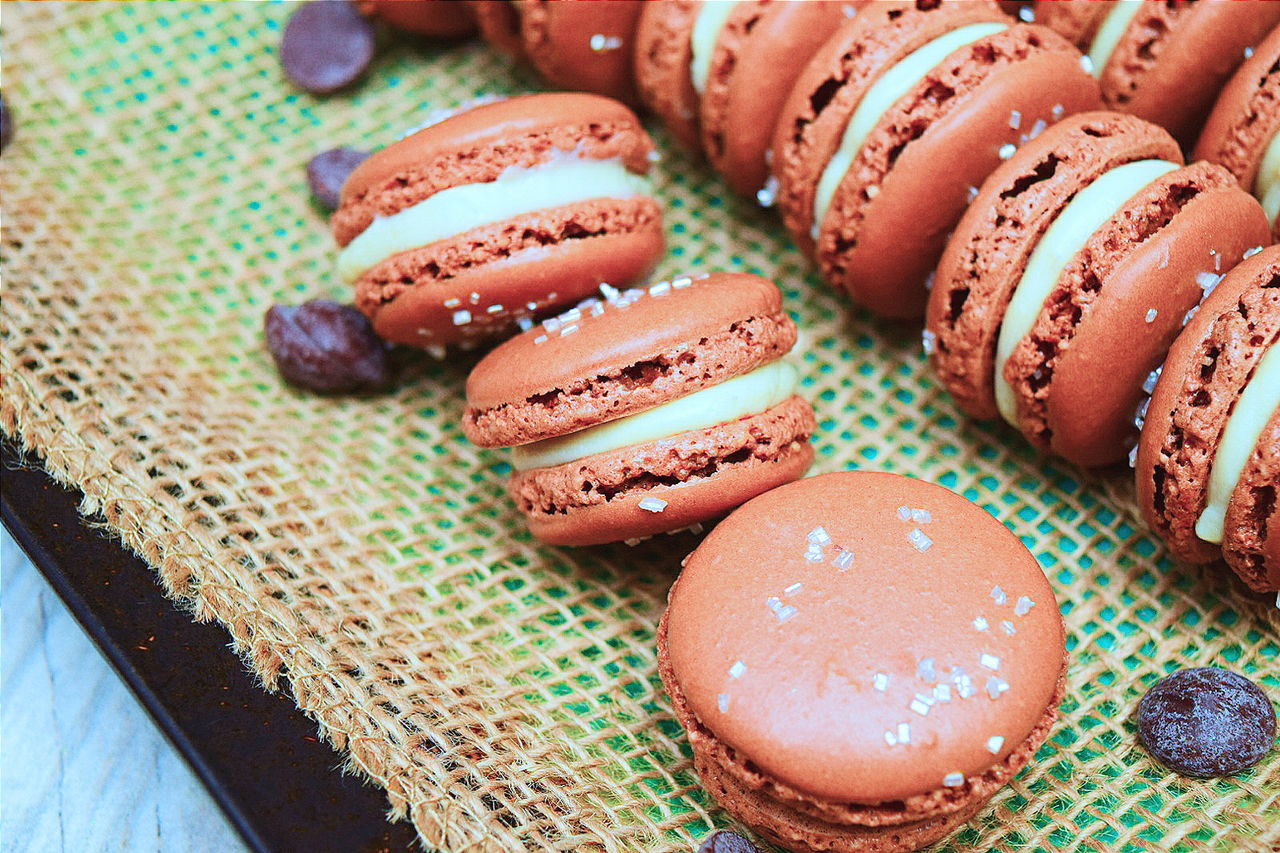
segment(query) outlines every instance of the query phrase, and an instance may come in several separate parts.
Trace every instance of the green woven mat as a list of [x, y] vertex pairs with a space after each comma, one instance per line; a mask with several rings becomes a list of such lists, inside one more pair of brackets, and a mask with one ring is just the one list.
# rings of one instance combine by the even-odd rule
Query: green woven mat
[[[17, 115], [18, 135], [3, 157], [3, 427], [41, 455], [53, 475], [85, 492], [85, 510], [145, 557], [198, 618], [218, 618], [267, 685], [286, 687], [351, 763], [387, 789], [394, 813], [409, 817], [432, 849], [685, 849], [727, 819], [699, 788], [687, 746], [655, 674], [654, 631], [669, 583], [694, 537], [665, 537], [640, 545], [557, 551], [532, 541], [504, 495], [504, 454], [474, 450], [458, 429], [466, 364], [411, 359], [394, 393], [371, 399], [326, 400], [282, 387], [261, 341], [262, 313], [272, 302], [348, 296], [333, 277], [334, 251], [322, 217], [309, 203], [302, 170], [310, 155], [330, 146], [382, 146], [433, 109], [481, 94], [525, 92], [535, 81], [476, 43], [445, 47], [388, 42], [366, 82], [351, 94], [321, 100], [290, 89], [275, 56], [289, 4], [219, 4], [3, 5], [4, 95]], [[1258, 850], [1280, 843], [1280, 751], [1233, 779], [1193, 781], [1166, 773], [1137, 745], [1132, 718], [1137, 699], [1155, 678], [1185, 665], [1224, 664], [1280, 690], [1276, 612], [1271, 602], [1251, 596], [1221, 568], [1177, 569], [1135, 515], [1126, 471], [1091, 477], [1038, 457], [1009, 429], [966, 422], [925, 370], [917, 326], [889, 326], [848, 310], [803, 264], [772, 215], [725, 195], [722, 184], [659, 137], [667, 153], [656, 180], [667, 209], [670, 254], [658, 274], [726, 268], [775, 277], [808, 336], [805, 387], [819, 411], [817, 472], [859, 467], [899, 471], [939, 482], [981, 504], [1023, 537], [1055, 585], [1068, 628], [1071, 663], [1063, 719], [1033, 763], [942, 850]]]

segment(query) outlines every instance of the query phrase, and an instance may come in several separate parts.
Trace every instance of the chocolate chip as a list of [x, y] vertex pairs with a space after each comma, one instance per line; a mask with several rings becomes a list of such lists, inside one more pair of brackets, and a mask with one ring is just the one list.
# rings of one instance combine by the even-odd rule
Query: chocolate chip
[[725, 830], [720, 830], [705, 839], [699, 847], [698, 853], [759, 853], [758, 849], [748, 840], [735, 832]]
[[313, 157], [308, 163], [306, 168], [309, 187], [315, 200], [325, 209], [331, 211], [339, 206], [341, 187], [351, 172], [370, 155], [366, 152], [349, 148], [337, 148], [322, 152]]
[[361, 77], [372, 60], [375, 43], [373, 25], [347, 0], [311, 0], [300, 7], [291, 17], [284, 30], [280, 55], [285, 74], [302, 90], [318, 94], [329, 94], [350, 85]]
[[279, 371], [286, 381], [304, 389], [325, 393], [342, 393], [377, 389], [387, 383], [387, 345], [376, 336], [367, 318], [353, 307], [326, 300], [311, 300], [300, 306], [274, 306], [266, 313], [264, 326], [267, 344]]
[[1251, 681], [1236, 673], [1221, 668], [1205, 667], [1180, 670], [1156, 682], [1140, 702], [1138, 710], [1138, 728], [1141, 741], [1158, 761], [1178, 773], [1194, 777], [1218, 777], [1238, 773], [1259, 761], [1272, 746], [1276, 733], [1276, 714], [1266, 695]]
[[0, 97], [0, 153], [9, 143], [13, 134], [13, 126], [12, 117], [8, 105], [4, 102], [2, 94]]

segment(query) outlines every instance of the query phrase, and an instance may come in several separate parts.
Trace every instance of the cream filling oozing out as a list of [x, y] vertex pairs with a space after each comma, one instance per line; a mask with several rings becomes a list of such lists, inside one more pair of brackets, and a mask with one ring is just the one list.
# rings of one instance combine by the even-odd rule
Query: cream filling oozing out
[[629, 172], [619, 158], [593, 159], [568, 152], [531, 167], [509, 167], [491, 182], [462, 185], [442, 190], [418, 203], [385, 217], [378, 217], [342, 250], [337, 261], [340, 278], [351, 285], [366, 271], [398, 253], [457, 235], [474, 228], [532, 212], [600, 198], [628, 198], [649, 193], [649, 184], [646, 178]]
[[855, 109], [844, 131], [838, 148], [822, 172], [815, 192], [811, 236], [816, 239], [835, 192], [870, 134], [890, 108], [908, 93], [933, 69], [955, 51], [984, 37], [1007, 29], [1007, 25], [999, 23], [979, 23], [961, 27], [925, 44], [885, 71], [867, 91]]
[[1140, 190], [1161, 176], [1179, 168], [1177, 164], [1159, 160], [1144, 160], [1125, 164], [1104, 173], [1080, 191], [1060, 212], [1034, 248], [1002, 319], [997, 345], [995, 365], [995, 391], [999, 412], [1010, 425], [1017, 426], [1015, 394], [1004, 375], [1004, 368], [1017, 345], [1032, 329], [1045, 301], [1060, 277], [1067, 263], [1079, 252], [1094, 233]]
[[1144, 0], [1119, 0], [1107, 14], [1092, 40], [1087, 56], [1089, 61], [1089, 71], [1095, 78], [1099, 78], [1124, 33], [1132, 20], [1141, 7]]
[[690, 73], [692, 84], [699, 97], [704, 93], [709, 75], [711, 61], [715, 46], [723, 28], [737, 4], [737, 0], [703, 0], [696, 14], [690, 37], [691, 52]]
[[1272, 138], [1264, 153], [1255, 182], [1254, 194], [1260, 200], [1269, 220], [1274, 223], [1280, 213], [1280, 132], [1277, 132]]
[[1272, 344], [1261, 358], [1230, 414], [1212, 462], [1206, 505], [1196, 523], [1196, 536], [1208, 542], [1219, 543], [1223, 540], [1225, 516], [1231, 496], [1267, 422], [1280, 405], [1280, 345]]
[[768, 363], [750, 372], [647, 410], [573, 433], [513, 448], [512, 465], [518, 471], [552, 466], [625, 447], [647, 443], [688, 431], [709, 427], [766, 411], [793, 396], [798, 382], [798, 370], [788, 361], [783, 359]]

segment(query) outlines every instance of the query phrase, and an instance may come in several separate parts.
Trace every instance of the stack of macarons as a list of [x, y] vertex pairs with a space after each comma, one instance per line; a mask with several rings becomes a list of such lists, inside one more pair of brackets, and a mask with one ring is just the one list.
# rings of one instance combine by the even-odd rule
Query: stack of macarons
[[695, 279], [689, 276], [621, 292], [606, 287], [604, 298], [591, 300], [502, 344], [479, 362], [467, 379], [463, 428], [479, 447], [514, 447], [509, 492], [535, 536], [549, 543], [579, 545], [634, 539], [685, 528], [720, 516], [749, 498], [802, 475], [814, 457], [808, 440], [816, 425], [811, 405], [796, 394], [798, 371], [785, 357], [796, 341], [797, 328], [782, 307], [778, 287], [760, 276], [718, 273]]
[[1035, 9], [1036, 20], [1056, 30], [1085, 51], [1085, 65], [1099, 80], [1106, 105], [1161, 125], [1185, 145], [1193, 143], [1221, 88], [1253, 49], [1280, 20], [1280, 4], [1266, 0], [1212, 0], [1160, 2], [1156, 0], [1121, 0], [1112, 3], [1093, 0], [1040, 0]]
[[1136, 438], [1132, 417], [1145, 381], [1206, 294], [1245, 253], [1270, 241], [1270, 224], [1258, 203], [1220, 166], [1203, 162], [1185, 166], [1178, 145], [1164, 129], [1130, 115], [1097, 111], [1067, 118], [1022, 147], [985, 182], [957, 228], [937, 270], [927, 318], [925, 345], [937, 374], [963, 410], [979, 418], [1003, 417], [1037, 447], [1086, 467], [1122, 461]]
[[384, 339], [426, 348], [490, 338], [582, 300], [604, 282], [624, 287], [643, 278], [663, 254], [662, 214], [645, 177], [654, 155], [653, 144], [633, 113], [615, 100], [583, 93], [546, 93], [482, 104], [424, 128], [366, 158], [346, 179], [331, 226], [340, 248], [338, 271], [344, 281], [356, 287], [356, 303]]
[[1241, 186], [1256, 195], [1273, 224], [1273, 233], [1280, 236], [1280, 27], [1263, 41], [1222, 91], [1197, 143], [1194, 157], [1222, 165], [1235, 175]]
[[1222, 558], [1251, 589], [1260, 592], [1280, 590], [1280, 394], [1280, 245], [1256, 250], [1222, 279], [1177, 339], [1160, 369], [1152, 374], [1147, 387], [1154, 393], [1138, 414], [1143, 427], [1136, 455], [1135, 474], [1139, 503], [1147, 522], [1180, 561], [1203, 564]]
[[1036, 560], [1015, 535], [983, 509], [942, 487], [893, 473], [851, 472], [816, 476], [772, 490], [742, 506], [717, 526], [685, 561], [658, 631], [659, 669], [706, 789], [735, 817], [787, 850], [874, 853], [916, 850], [933, 843], [970, 818], [1033, 757], [1052, 727], [1065, 686], [1064, 629], [1054, 594]]

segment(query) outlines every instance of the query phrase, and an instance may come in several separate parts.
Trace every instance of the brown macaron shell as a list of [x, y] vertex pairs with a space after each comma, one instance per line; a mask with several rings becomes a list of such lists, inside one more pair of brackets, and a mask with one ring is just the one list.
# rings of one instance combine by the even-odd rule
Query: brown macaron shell
[[[624, 285], [645, 275], [661, 255], [663, 244], [661, 209], [648, 195], [617, 199], [601, 198], [516, 216], [393, 255], [363, 272], [356, 283], [357, 303], [385, 339], [417, 346], [441, 345], [500, 334], [522, 317], [541, 314], [586, 297], [604, 280]], [[345, 246], [378, 217], [390, 216], [450, 187], [494, 181], [509, 167], [532, 167], [568, 150], [599, 159], [619, 158], [631, 172], [646, 173], [653, 144], [632, 112], [615, 101], [595, 95], [556, 93], [518, 97], [477, 107], [426, 128], [370, 156], [345, 181], [332, 225], [338, 245]]]
[[[1086, 241], [1085, 246], [1069, 261], [1047, 298], [1030, 332], [1017, 343], [1002, 370], [1015, 395], [1018, 428], [1033, 444], [1083, 466], [1100, 466], [1123, 460], [1135, 431], [1131, 415], [1140, 401], [1142, 380], [1159, 364], [1181, 328], [1182, 319], [1203, 297], [1202, 277], [1237, 264], [1244, 252], [1269, 240], [1269, 224], [1257, 201], [1241, 190], [1224, 168], [1201, 161], [1163, 176], [1144, 187]], [[1153, 309], [1157, 312], [1150, 323], [1145, 316]]]
[[1251, 589], [1258, 592], [1274, 592], [1280, 590], [1280, 503], [1277, 499], [1277, 490], [1280, 486], [1280, 409], [1276, 410], [1268, 422], [1242, 473], [1228, 505], [1222, 549], [1226, 562]]
[[1145, 2], [1130, 23], [1103, 70], [1099, 80], [1106, 103], [1112, 107], [1160, 124], [1186, 145], [1193, 143], [1221, 88], [1244, 60], [1244, 49], [1258, 44], [1280, 20], [1280, 4], [1267, 0], [1182, 0], [1178, 2]]
[[1218, 163], [1235, 175], [1243, 189], [1252, 192], [1262, 158], [1269, 143], [1280, 130], [1280, 28], [1276, 28], [1258, 47], [1253, 56], [1244, 63], [1222, 91], [1197, 143], [1193, 159]]
[[696, 769], [704, 787], [726, 811], [785, 849], [805, 853], [890, 853], [919, 850], [941, 839], [976, 815], [990, 799], [1031, 760], [1052, 729], [1065, 689], [1065, 679], [1061, 679], [1045, 715], [1024, 742], [981, 776], [968, 779], [968, 792], [958, 801], [944, 789], [924, 796], [877, 806], [807, 801], [788, 791], [790, 797], [776, 796], [782, 789], [773, 780], [753, 768], [740, 754], [719, 740], [697, 720], [672, 673], [667, 652], [667, 622], [664, 615], [658, 630], [659, 670], [679, 721], [688, 734]]
[[713, 50], [706, 87], [699, 106], [702, 148], [710, 163], [737, 194], [751, 196], [764, 187], [769, 177], [769, 151], [777, 119], [796, 79], [817, 50], [838, 26], [865, 4], [864, 0], [811, 0], [802, 3], [785, 0], [746, 0], [738, 3], [725, 24]]
[[489, 44], [501, 53], [516, 59], [524, 59], [524, 50], [521, 32], [520, 3], [509, 0], [467, 0], [482, 36]]
[[430, 37], [445, 38], [456, 38], [468, 35], [476, 30], [476, 22], [468, 5], [458, 0], [358, 0], [357, 6], [364, 15], [377, 18], [398, 29]]
[[[928, 42], [961, 26], [984, 21], [1007, 23], [1007, 18], [992, 4], [969, 3], [901, 9], [868, 6], [825, 46], [794, 88], [775, 138], [775, 156], [780, 158], [781, 201], [785, 219], [797, 242], [816, 257], [825, 279], [874, 312], [891, 317], [919, 317], [927, 301], [926, 280], [969, 201], [969, 191], [999, 165], [1001, 148], [1025, 141], [1031, 127], [1099, 104], [1096, 82], [1079, 68], [1077, 51], [1055, 33], [1035, 25], [1015, 24], [952, 52], [881, 117], [838, 186], [820, 228], [816, 248], [811, 237], [813, 201], [821, 175], [859, 101], [883, 71]], [[874, 68], [859, 79], [852, 65]], [[832, 93], [833, 80], [849, 80]], [[824, 108], [814, 111], [824, 96], [830, 99]]]
[[467, 379], [463, 430], [472, 442], [483, 447], [514, 446], [565, 434], [642, 411], [750, 371], [787, 353], [796, 341], [796, 327], [782, 307], [780, 293], [772, 281], [752, 274], [715, 273], [679, 288], [672, 283], [651, 286], [635, 297], [599, 303], [599, 315], [584, 310], [580, 319], [567, 323], [556, 318], [506, 341], [478, 363]]
[[[1096, 69], [1106, 105], [1159, 124], [1188, 146], [1194, 141], [1221, 88], [1244, 59], [1244, 49], [1258, 44], [1280, 21], [1280, 4], [1258, 0], [1171, 0], [1167, 2], [1145, 2], [1130, 21], [1103, 69]], [[1114, 5], [1093, 0], [1056, 0], [1036, 3], [1037, 20], [1062, 34], [1087, 53], [1098, 30]]]
[[1268, 343], [1274, 344], [1280, 336], [1280, 248], [1269, 248], [1239, 264], [1213, 290], [1170, 348], [1147, 408], [1135, 464], [1138, 503], [1149, 526], [1161, 537], [1177, 560], [1189, 563], [1211, 562], [1220, 555], [1219, 547], [1198, 538], [1194, 527], [1205, 506], [1214, 456], [1230, 413]]
[[[775, 489], [746, 504], [721, 523], [687, 560], [660, 630], [659, 666], [701, 768], [715, 768], [734, 808], [735, 793], [768, 801], [775, 820], [760, 823], [787, 845], [806, 837], [785, 826], [792, 818], [815, 821], [822, 833], [891, 842], [875, 829], [938, 820], [934, 841], [954, 825], [945, 819], [984, 803], [1035, 752], [1056, 712], [1065, 660], [1062, 625], [1051, 588], [1033, 557], [1013, 534], [977, 506], [938, 486], [898, 475], [856, 472], [813, 477]], [[909, 724], [909, 742], [890, 745], [883, 735]], [[899, 507], [927, 511], [926, 519], [902, 519]], [[849, 845], [830, 849], [915, 849]], [[832, 563], [847, 550], [854, 556], [849, 564]], [[952, 772], [965, 777], [957, 785], [944, 784]]]
[[[808, 440], [817, 426], [811, 405], [797, 395], [764, 412], [639, 445], [626, 447], [551, 467], [515, 472], [507, 488], [535, 536], [546, 543], [564, 545], [587, 545], [647, 536], [718, 518], [750, 498], [804, 475], [815, 454]], [[644, 509], [638, 503], [645, 498], [658, 498], [668, 502], [660, 513]]]
[[680, 144], [691, 150], [697, 150], [699, 137], [698, 122], [699, 97], [693, 85], [690, 72], [692, 53], [690, 34], [702, 4], [701, 0], [666, 0], [658, 3], [646, 3], [636, 26], [634, 67], [636, 84], [641, 102], [659, 117]]
[[1175, 141], [1161, 129], [1133, 117], [1118, 113], [1096, 112], [1070, 117], [1031, 140], [988, 178], [962, 218], [939, 263], [927, 313], [927, 328], [934, 342], [933, 369], [964, 412], [978, 418], [998, 418], [995, 396], [996, 348], [1003, 317], [1032, 252], [1066, 201], [1102, 174], [1125, 163], [1147, 159], [1162, 159], [1181, 164], [1183, 158]]
[[589, 92], [611, 97], [632, 105], [639, 105], [633, 72], [635, 27], [645, 3], [641, 0], [520, 0], [522, 37], [525, 54], [534, 67], [553, 88]]

